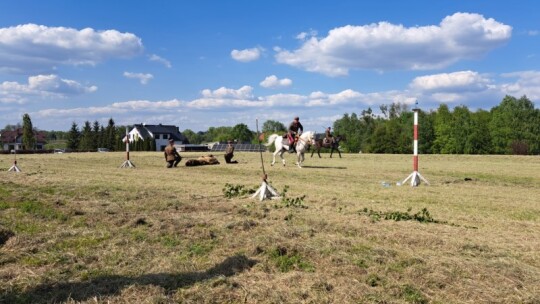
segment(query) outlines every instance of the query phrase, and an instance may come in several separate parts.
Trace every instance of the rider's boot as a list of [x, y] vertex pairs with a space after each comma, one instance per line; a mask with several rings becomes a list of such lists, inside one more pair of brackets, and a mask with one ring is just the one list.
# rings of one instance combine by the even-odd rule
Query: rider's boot
[[291, 153], [295, 152], [294, 146], [295, 145], [291, 144], [290, 143], [288, 152]]

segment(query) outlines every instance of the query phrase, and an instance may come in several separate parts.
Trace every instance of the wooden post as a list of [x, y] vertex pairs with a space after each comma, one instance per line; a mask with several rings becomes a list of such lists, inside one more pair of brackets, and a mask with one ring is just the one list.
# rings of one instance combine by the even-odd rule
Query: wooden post
[[126, 126], [126, 134], [125, 138], [126, 148], [126, 159], [120, 168], [135, 168], [135, 165], [130, 161], [129, 156], [129, 139], [128, 126]]

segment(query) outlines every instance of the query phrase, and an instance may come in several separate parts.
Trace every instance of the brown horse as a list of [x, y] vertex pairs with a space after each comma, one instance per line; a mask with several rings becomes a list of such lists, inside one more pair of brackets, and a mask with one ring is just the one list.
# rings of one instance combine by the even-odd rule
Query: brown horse
[[316, 151], [320, 159], [321, 157], [320, 152], [321, 148], [330, 148], [330, 158], [332, 158], [332, 153], [333, 155], [334, 150], [338, 152], [340, 158], [341, 158], [341, 154], [339, 149], [339, 145], [340, 141], [344, 141], [346, 140], [344, 135], [338, 135], [334, 137], [334, 141], [330, 143], [326, 143], [324, 138], [319, 139], [315, 140], [315, 144], [313, 146], [313, 150], [311, 154], [311, 158]]

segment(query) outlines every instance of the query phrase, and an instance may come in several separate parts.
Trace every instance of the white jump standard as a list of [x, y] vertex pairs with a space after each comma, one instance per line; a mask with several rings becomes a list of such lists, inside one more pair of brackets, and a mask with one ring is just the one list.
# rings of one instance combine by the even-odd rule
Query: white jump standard
[[418, 172], [418, 111], [420, 111], [416, 108], [413, 109], [414, 113], [414, 131], [413, 154], [413, 172], [400, 184], [405, 184], [411, 178], [411, 186], [416, 188], [423, 180], [429, 186], [429, 182]]
[[9, 172], [21, 172], [20, 168], [17, 166], [16, 151], [15, 149], [14, 151], [14, 162], [13, 164], [8, 171]]
[[259, 140], [259, 149], [263, 174], [262, 179], [262, 183], [258, 190], [254, 194], [251, 198], [259, 198], [259, 201], [263, 201], [265, 199], [277, 199], [281, 198], [279, 194], [267, 181], [268, 177], [265, 171], [261, 145], [261, 136], [259, 133], [258, 123], [258, 119], [256, 119], [257, 136]]
[[126, 159], [122, 165], [121, 164], [120, 168], [135, 168], [135, 165], [130, 161], [129, 156], [129, 138], [128, 129], [126, 126], [126, 135], [125, 139], [126, 145]]
[[12, 166], [8, 171], [9, 172], [11, 171], [16, 172], [20, 172], [22, 171], [18, 168], [17, 164], [17, 161], [15, 160], [13, 165]]
[[280, 199], [281, 197], [277, 191], [270, 185], [267, 182], [267, 175], [263, 173], [262, 183], [258, 190], [253, 194], [252, 198], [259, 198], [259, 201], [263, 201], [265, 199]]

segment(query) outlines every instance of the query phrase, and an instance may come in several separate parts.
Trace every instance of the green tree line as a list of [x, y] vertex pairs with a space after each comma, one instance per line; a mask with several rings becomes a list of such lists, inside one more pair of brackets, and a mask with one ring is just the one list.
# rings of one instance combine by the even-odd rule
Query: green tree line
[[[518, 99], [511, 96], [506, 96], [499, 105], [494, 107], [489, 111], [483, 110], [471, 111], [465, 106], [457, 106], [451, 111], [446, 104], [441, 104], [438, 109], [427, 112], [419, 110], [419, 152], [425, 154], [505, 154], [536, 155], [540, 153], [540, 110], [534, 108], [534, 104], [525, 96]], [[381, 106], [382, 117], [374, 115], [372, 109], [363, 110], [358, 116], [356, 113], [346, 114], [340, 119], [334, 122], [334, 133], [346, 136], [347, 141], [342, 142], [342, 148], [348, 152], [356, 153], [360, 152], [383, 153], [412, 153], [413, 131], [413, 112], [404, 105], [395, 103]]]

